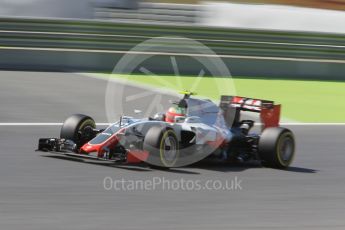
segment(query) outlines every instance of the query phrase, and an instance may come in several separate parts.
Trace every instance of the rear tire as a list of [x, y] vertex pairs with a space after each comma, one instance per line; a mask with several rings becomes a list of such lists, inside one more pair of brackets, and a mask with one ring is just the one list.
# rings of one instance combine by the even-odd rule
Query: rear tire
[[166, 169], [175, 166], [177, 161], [179, 157], [179, 144], [178, 139], [174, 130], [169, 128], [156, 126], [151, 128], [150, 128], [145, 136], [143, 149], [149, 152], [149, 157], [147, 161], [151, 168], [162, 169]]
[[93, 131], [96, 127], [95, 121], [90, 117], [82, 114], [75, 114], [66, 119], [61, 129], [60, 134], [60, 138], [71, 140], [76, 144], [78, 149], [83, 145], [92, 139], [95, 135]]
[[294, 157], [295, 151], [295, 142], [293, 133], [289, 129], [278, 127], [268, 128], [264, 130], [259, 140], [259, 154], [263, 165], [269, 167], [283, 169], [288, 167], [292, 162]]

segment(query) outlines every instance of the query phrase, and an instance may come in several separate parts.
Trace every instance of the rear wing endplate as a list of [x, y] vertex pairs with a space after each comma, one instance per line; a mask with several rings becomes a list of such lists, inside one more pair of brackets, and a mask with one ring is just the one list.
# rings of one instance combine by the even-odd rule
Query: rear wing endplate
[[[265, 100], [236, 96], [230, 96], [222, 95], [221, 98], [220, 106], [225, 113], [231, 109], [236, 111], [237, 115], [235, 118], [235, 123], [238, 118], [240, 111], [246, 111], [259, 113], [261, 122], [263, 125], [263, 129], [270, 127], [275, 127], [279, 126], [281, 108], [281, 104], [275, 104], [274, 101]], [[225, 116], [226, 118], [226, 113]]]

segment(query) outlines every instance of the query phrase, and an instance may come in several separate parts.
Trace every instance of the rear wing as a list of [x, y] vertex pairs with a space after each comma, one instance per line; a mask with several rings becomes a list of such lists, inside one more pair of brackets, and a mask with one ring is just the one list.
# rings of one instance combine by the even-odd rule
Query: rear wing
[[275, 101], [264, 100], [244, 97], [234, 96], [229, 96], [223, 95], [221, 97], [220, 108], [223, 109], [224, 113], [225, 120], [229, 121], [240, 122], [240, 112], [243, 111], [255, 112], [260, 114], [260, 120], [263, 125], [263, 129], [270, 127], [275, 127], [279, 126], [280, 117], [281, 105], [273, 103]]

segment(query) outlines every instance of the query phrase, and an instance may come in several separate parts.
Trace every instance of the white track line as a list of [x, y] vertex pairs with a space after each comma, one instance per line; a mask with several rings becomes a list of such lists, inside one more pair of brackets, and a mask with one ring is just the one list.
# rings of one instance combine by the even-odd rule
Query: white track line
[[[4, 30], [0, 30], [0, 33], [9, 33], [26, 34], [30, 34], [53, 35], [60, 35], [83, 36], [90, 36], [107, 37], [111, 37], [134, 38], [141, 38], [148, 39], [157, 38], [157, 37], [138, 35], [130, 35], [112, 34], [108, 34], [86, 33], [64, 32], [56, 32], [34, 31], [20, 31]], [[299, 43], [277, 42], [254, 41], [246, 40], [237, 40], [227, 39], [229, 40], [221, 39], [211, 39], [197, 38], [193, 40], [211, 42], [239, 43], [256, 44], [276, 45], [289, 46], [300, 46], [315, 47], [338, 48], [345, 48], [345, 46], [341, 45], [314, 44], [306, 43]], [[160, 37], [160, 39], [165, 40], [182, 40], [185, 38], [181, 37]]]
[[123, 79], [115, 77], [110, 77], [109, 75], [101, 76], [99, 74], [91, 73], [75, 73], [88, 77], [104, 81], [110, 81], [115, 83], [119, 83], [125, 85], [138, 88], [149, 91], [153, 91], [153, 92], [180, 98], [180, 94], [175, 91], [177, 90], [173, 90], [168, 88], [161, 89], [163, 88], [158, 88], [152, 85], [144, 83], [139, 83], [134, 81], [128, 80], [125, 78]]
[[[280, 123], [281, 126], [345, 126], [345, 123]], [[0, 126], [61, 126], [63, 123], [22, 123], [8, 122], [10, 123], [0, 123]], [[102, 126], [106, 126], [111, 124], [109, 123], [97, 123], [97, 125]], [[263, 125], [260, 123], [256, 123], [256, 125]]]
[[322, 59], [300, 58], [276, 57], [251, 56], [239, 55], [228, 55], [206, 54], [182, 53], [150, 52], [128, 51], [105, 50], [93, 49], [86, 49], [64, 48], [52, 48], [30, 47], [20, 47], [4, 46], [0, 46], [0, 50], [17, 50], [40, 51], [63, 52], [69, 52], [92, 53], [99, 53], [122, 54], [145, 55], [175, 56], [179, 56], [200, 57], [207, 57], [214, 58], [212, 57], [225, 58], [250, 59], [257, 60], [261, 60], [284, 61], [303, 62], [326, 63], [334, 63], [345, 64], [345, 60], [331, 59]]

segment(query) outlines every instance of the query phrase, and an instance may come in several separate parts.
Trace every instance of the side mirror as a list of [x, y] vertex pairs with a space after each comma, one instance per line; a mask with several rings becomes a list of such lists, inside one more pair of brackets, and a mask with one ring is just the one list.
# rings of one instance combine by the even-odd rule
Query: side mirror
[[185, 121], [186, 117], [184, 116], [176, 116], [175, 119], [175, 123], [183, 123]]

